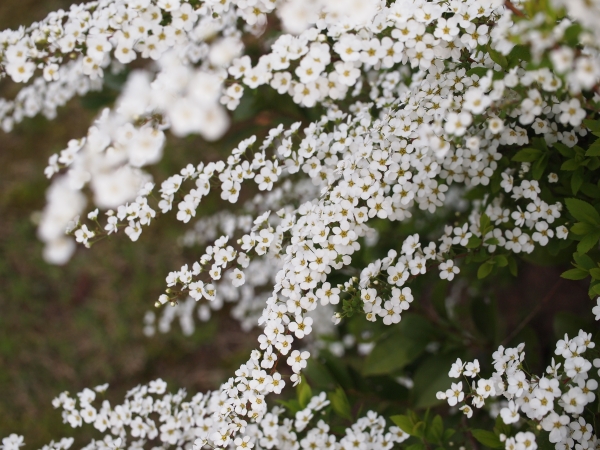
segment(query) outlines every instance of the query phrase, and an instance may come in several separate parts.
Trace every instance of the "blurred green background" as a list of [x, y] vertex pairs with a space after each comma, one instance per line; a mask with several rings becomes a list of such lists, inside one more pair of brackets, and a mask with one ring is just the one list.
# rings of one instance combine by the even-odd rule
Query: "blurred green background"
[[[0, 438], [11, 433], [24, 433], [28, 448], [36, 448], [65, 436], [77, 436], [76, 444], [84, 444], [95, 435], [89, 426], [75, 432], [63, 424], [60, 412], [52, 409], [51, 400], [66, 389], [72, 393], [107, 382], [111, 385], [107, 395], [110, 400], [122, 401], [124, 393], [133, 386], [162, 376], [174, 388], [185, 387], [194, 392], [217, 387], [247, 353], [248, 340], [225, 310], [206, 324], [198, 325], [193, 336], [184, 338], [177, 322], [170, 333], [147, 338], [143, 334], [143, 318], [165, 288], [164, 280], [167, 273], [194, 259], [194, 251], [173, 245], [176, 239], [185, 227], [168, 216], [145, 231], [136, 245], [123, 235], [102, 242], [90, 249], [79, 248], [70, 262], [63, 267], [49, 266], [41, 259], [42, 245], [37, 239], [32, 214], [44, 207], [44, 193], [50, 182], [42, 174], [49, 156], [65, 147], [69, 139], [84, 137], [96, 111], [88, 108], [98, 100], [98, 94], [90, 99], [75, 99], [59, 111], [57, 119], [51, 122], [41, 117], [24, 120], [11, 134], [0, 133]], [[69, 0], [1, 0], [0, 5], [0, 29], [15, 28], [43, 18], [50, 11], [76, 3]], [[171, 141], [164, 161], [153, 170], [158, 179], [176, 172], [189, 162], [189, 154], [199, 153], [192, 161], [201, 161], [200, 152], [214, 155], [214, 149], [197, 139]], [[4, 79], [0, 84], [0, 96], [10, 98], [15, 95], [15, 86]], [[216, 333], [216, 329], [228, 329], [227, 333]], [[103, 94], [109, 97], [116, 93], [108, 91]]]

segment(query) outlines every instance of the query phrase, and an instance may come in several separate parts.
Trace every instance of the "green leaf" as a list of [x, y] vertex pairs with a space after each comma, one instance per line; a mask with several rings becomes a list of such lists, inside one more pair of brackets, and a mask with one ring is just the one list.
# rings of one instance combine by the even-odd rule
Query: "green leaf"
[[582, 200], [574, 198], [568, 198], [564, 200], [567, 208], [573, 217], [580, 221], [596, 225], [600, 225], [600, 215], [594, 207], [588, 203]]
[[292, 399], [287, 401], [281, 400], [276, 400], [277, 402], [278, 403], [284, 406], [286, 410], [293, 414], [303, 409], [304, 408], [301, 408], [299, 403], [296, 399]]
[[590, 290], [590, 298], [594, 297], [595, 296], [600, 295], [600, 283], [595, 284], [591, 285]]
[[523, 45], [516, 45], [510, 52], [507, 58], [509, 62], [509, 67], [514, 67], [518, 65], [523, 61], [527, 61], [527, 62], [531, 61], [531, 53], [528, 47]]
[[296, 392], [297, 390], [297, 398], [301, 408], [305, 408], [310, 401], [312, 397], [312, 390], [307, 381], [304, 378], [303, 381], [297, 385]]
[[548, 153], [545, 153], [542, 158], [539, 159], [534, 162], [532, 169], [532, 175], [535, 180], [540, 180], [547, 166], [549, 157]]
[[566, 161], [562, 164], [560, 169], [566, 171], [574, 171], [579, 168], [580, 164], [581, 163], [577, 160], [573, 158]]
[[479, 237], [475, 236], [471, 236], [469, 239], [468, 243], [466, 244], [466, 248], [473, 249], [473, 248], [477, 248], [481, 245], [482, 241]]
[[478, 429], [472, 429], [471, 432], [473, 436], [477, 441], [486, 446], [492, 448], [501, 448], [505, 445], [499, 440], [498, 436], [494, 433], [486, 430]]
[[586, 152], [585, 155], [589, 157], [596, 156], [600, 156], [600, 139], [598, 139], [592, 143]]
[[333, 411], [339, 416], [343, 418], [348, 420], [352, 420], [351, 412], [349, 403], [347, 397], [343, 388], [338, 387], [335, 392], [331, 392], [327, 395], [331, 403]]
[[501, 53], [493, 49], [488, 44], [488, 52], [492, 60], [499, 65], [505, 70], [508, 66], [508, 62], [506, 57]]
[[498, 434], [499, 435], [500, 433], [504, 434], [508, 436], [511, 430], [511, 429], [510, 425], [504, 423], [503, 419], [502, 419], [501, 415], [498, 415], [495, 422], [494, 432]]
[[573, 195], [577, 195], [578, 192], [582, 185], [584, 181], [583, 173], [583, 169], [579, 167], [573, 174], [571, 178], [571, 188]]
[[584, 119], [583, 122], [584, 126], [593, 132], [600, 132], [600, 120], [596, 120]]
[[596, 280], [600, 280], [600, 268], [594, 268], [590, 270], [589, 274]]
[[594, 232], [597, 228], [598, 227], [594, 225], [589, 223], [583, 222], [577, 222], [571, 227], [570, 231], [575, 234], [578, 235], [585, 235]]
[[310, 382], [312, 386], [320, 390], [327, 390], [332, 389], [337, 384], [334, 378], [327, 368], [322, 363], [318, 361], [318, 358], [309, 358], [307, 366], [303, 371], [303, 373]]
[[520, 162], [531, 162], [535, 161], [541, 157], [542, 151], [538, 149], [534, 148], [524, 148], [516, 153], [513, 157], [511, 161]]
[[504, 267], [508, 265], [508, 260], [506, 256], [504, 255], [498, 255], [494, 257], [495, 262], [496, 260], [496, 265], [499, 267]]
[[428, 441], [436, 443], [441, 444], [443, 435], [443, 421], [440, 415], [436, 415], [429, 426], [427, 428], [426, 433], [426, 437]]
[[578, 253], [574, 253], [573, 258], [578, 266], [588, 271], [596, 267], [596, 265], [594, 261], [587, 255]]
[[478, 269], [477, 274], [478, 279], [482, 279], [488, 276], [492, 271], [495, 265], [493, 261], [487, 261], [481, 265]]
[[406, 415], [396, 415], [390, 417], [393, 423], [398, 426], [401, 430], [410, 435], [412, 435], [414, 426], [412, 420]]
[[424, 408], [440, 404], [445, 401], [437, 399], [436, 393], [441, 390], [446, 390], [454, 380], [448, 377], [448, 369], [459, 357], [464, 360], [465, 356], [463, 352], [453, 351], [454, 352], [430, 355], [422, 362], [418, 366], [413, 374], [414, 386], [410, 393], [413, 399], [414, 406], [418, 408]]
[[488, 232], [487, 230], [491, 225], [491, 219], [484, 213], [482, 213], [480, 217], [479, 226], [482, 236], [484, 235]]
[[588, 272], [582, 269], [578, 268], [574, 268], [566, 271], [561, 274], [561, 277], [565, 279], [574, 280], [580, 280], [585, 278], [589, 275]]
[[363, 370], [363, 376], [384, 375], [397, 371], [401, 369], [413, 361], [423, 353], [433, 334], [434, 330], [430, 322], [425, 319], [421, 316], [414, 314], [408, 314], [403, 316], [401, 322], [395, 327], [393, 331], [385, 335], [377, 343], [367, 358]]
[[474, 67], [469, 70], [466, 73], [467, 76], [476, 75], [480, 77], [480, 78], [486, 75], [489, 69], [485, 67]]
[[595, 184], [594, 184], [587, 182], [582, 185], [581, 190], [586, 196], [597, 199], [600, 199], [600, 188]]
[[578, 244], [577, 247], [577, 251], [580, 253], [586, 253], [593, 248], [597, 244], [600, 237], [600, 230], [597, 230], [584, 236]]
[[569, 46], [577, 46], [580, 42], [579, 36], [582, 31], [581, 25], [575, 23], [569, 26], [565, 31], [563, 35], [563, 38]]
[[592, 171], [597, 169], [600, 168], [600, 159], [596, 156], [592, 156], [584, 160], [584, 163], [585, 167]]
[[575, 151], [571, 148], [562, 143], [558, 142], [557, 142], [553, 144], [553, 147], [557, 149], [562, 156], [569, 158], [573, 158], [575, 155]]
[[421, 421], [419, 421], [414, 425], [413, 430], [413, 435], [419, 438], [423, 438], [425, 433], [425, 422]]
[[446, 429], [444, 432], [443, 436], [443, 440], [446, 441], [452, 437], [455, 433], [456, 431], [453, 429]]

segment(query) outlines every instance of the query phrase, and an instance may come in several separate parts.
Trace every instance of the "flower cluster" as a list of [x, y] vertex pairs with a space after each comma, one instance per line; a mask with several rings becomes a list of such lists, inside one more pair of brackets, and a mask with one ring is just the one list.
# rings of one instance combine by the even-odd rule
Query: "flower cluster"
[[[360, 418], [340, 436], [332, 432], [323, 418], [331, 404], [324, 392], [310, 398], [305, 407], [289, 418], [283, 408], [275, 407], [268, 411], [261, 420], [254, 423], [244, 421], [228, 424], [223, 418], [223, 410], [229, 409], [226, 395], [218, 391], [195, 395], [187, 401], [185, 389], [173, 394], [166, 392], [166, 383], [159, 378], [146, 385], [138, 386], [128, 392], [123, 403], [115, 406], [104, 399], [99, 406], [97, 396], [107, 390], [107, 384], [92, 389], [85, 389], [74, 398], [65, 391], [53, 401], [54, 408], [62, 408], [63, 417], [73, 428], [89, 424], [101, 432], [111, 431], [103, 440], [94, 440], [83, 448], [90, 450], [98, 450], [123, 448], [142, 449], [147, 442], [158, 440], [164, 447], [173, 446], [181, 447], [193, 444], [194, 448], [204, 448], [209, 440], [222, 447], [241, 449], [309, 449], [313, 448], [348, 449], [360, 447], [368, 450], [391, 449], [395, 444], [405, 441], [409, 436], [396, 426], [386, 427], [386, 420], [372, 410]], [[252, 370], [252, 374], [239, 372], [236, 376], [247, 378], [247, 393], [266, 390], [281, 391], [284, 383], [280, 378], [270, 376], [258, 368], [251, 369], [252, 363], [251, 359], [243, 370]], [[22, 443], [22, 437], [12, 435], [3, 440], [5, 450], [17, 449]], [[73, 439], [63, 439], [52, 447], [66, 450], [73, 444]], [[235, 437], [237, 432], [243, 432], [246, 437]], [[223, 388], [231, 386], [232, 379]]]
[[[463, 391], [463, 382], [453, 383], [449, 390], [437, 392], [438, 399], [447, 399], [449, 406], [456, 406], [470, 418], [473, 413], [473, 408], [465, 402], [468, 398], [473, 407], [480, 408], [496, 397], [503, 396], [508, 402], [500, 409], [499, 414], [505, 424], [518, 424], [521, 420], [521, 414], [538, 423], [542, 429], [549, 433], [549, 442], [554, 443], [557, 450], [572, 448], [596, 448], [598, 440], [591, 424], [587, 423], [582, 415], [587, 405], [595, 400], [599, 382], [590, 376], [592, 361], [583, 356], [586, 351], [595, 347], [591, 334], [581, 331], [576, 337], [570, 339], [567, 335], [557, 342], [555, 353], [563, 362], [555, 362], [554, 358], [543, 376], [529, 375], [524, 362], [524, 343], [515, 348], [505, 348], [501, 346], [492, 356], [495, 371], [490, 378], [483, 378], [478, 360], [466, 363], [459, 359], [453, 364], [448, 376], [456, 378], [464, 377], [468, 392]], [[530, 432], [519, 432], [513, 437], [504, 437], [506, 450], [512, 450], [525, 448], [533, 450], [537, 447], [534, 434]], [[593, 359], [593, 364], [600, 368], [600, 359]]]
[[[559, 248], [570, 237], [563, 205], [569, 193], [598, 191], [585, 171], [600, 168], [598, 157], [577, 145], [590, 140], [585, 118], [597, 109], [600, 72], [597, 43], [568, 17], [557, 14], [522, 21], [514, 4], [500, 1], [352, 1], [342, 8], [337, 1], [206, 0], [102, 0], [52, 15], [27, 29], [0, 33], [0, 68], [17, 83], [26, 82], [40, 70], [44, 73], [13, 100], [0, 103], [0, 118], [6, 130], [22, 117], [43, 112], [50, 116], [66, 99], [95, 87], [138, 57], [157, 61], [143, 70], [132, 71], [114, 106], [103, 110], [84, 138], [70, 141], [66, 149], [51, 157], [45, 174], [53, 179], [39, 228], [48, 261], [66, 263], [76, 247], [65, 228], [84, 246], [122, 229], [133, 242], [161, 215], [175, 209], [178, 220], [186, 224], [196, 217], [202, 200], [219, 186], [222, 201], [237, 204], [248, 179], [259, 194], [239, 215], [222, 211], [211, 218], [201, 218], [181, 241], [206, 246], [197, 261], [170, 273], [157, 305], [178, 305], [159, 320], [159, 329], [166, 330], [178, 314], [185, 332], [193, 332], [193, 309], [205, 320], [226, 301], [238, 302], [232, 313], [248, 328], [258, 325], [262, 330], [251, 356], [219, 390], [184, 403], [183, 393], [156, 399], [146, 394], [164, 394], [161, 381], [132, 391], [125, 405], [92, 407], [96, 393], [88, 389], [79, 396], [79, 407], [65, 394], [56, 401], [73, 427], [87, 422], [124, 440], [129, 426], [132, 436], [180, 446], [197, 438], [196, 446], [288, 448], [389, 448], [406, 436], [398, 429], [386, 433], [383, 419], [373, 412], [353, 425], [338, 442], [324, 421], [298, 437], [326, 403], [324, 396], [315, 397], [293, 420], [279, 420], [280, 410], [267, 410], [267, 394], [280, 392], [290, 371], [289, 384], [298, 385], [310, 354], [302, 340], [312, 334], [324, 312], [336, 323], [355, 314], [389, 325], [397, 324], [415, 297], [410, 282], [437, 267], [441, 279], [451, 281], [462, 272], [458, 260], [481, 263], [477, 276], [482, 279], [497, 268], [515, 266], [515, 256], [543, 247]], [[507, 424], [518, 420], [521, 412], [551, 431], [556, 418], [546, 420], [556, 401], [560, 414], [579, 414], [595, 388], [587, 376], [592, 364], [580, 355], [593, 344], [585, 333], [562, 344], [563, 370], [553, 364], [544, 378], [526, 377], [522, 364], [523, 348], [501, 349], [494, 354], [496, 373], [489, 379], [480, 378], [478, 361], [455, 364], [450, 374], [478, 378], [466, 397], [460, 381], [438, 396], [454, 407], [468, 397], [480, 409], [488, 397], [504, 395], [510, 403], [500, 413]], [[146, 168], [162, 159], [169, 133], [181, 138], [194, 133], [211, 142], [223, 136], [248, 91], [276, 93], [311, 114], [242, 141], [221, 161], [192, 163], [160, 183], [158, 200], [152, 196], [156, 185]], [[378, 241], [377, 223], [428, 220], [445, 214], [456, 217], [428, 236], [413, 231], [389, 248], [386, 256], [356, 268], [354, 255]], [[268, 44], [247, 52], [250, 37], [260, 37], [272, 25], [272, 14], [278, 15], [282, 27]], [[569, 438], [588, 448], [589, 434], [555, 431], [552, 442], [571, 447]], [[534, 450], [535, 441], [525, 430], [505, 439], [506, 447]], [[80, 218], [87, 206], [86, 192], [91, 194], [95, 210]], [[154, 314], [146, 316], [146, 334], [154, 334]], [[109, 439], [89, 448], [120, 446]], [[567, 6], [576, 19], [585, 9]], [[573, 44], [573, 34], [582, 38], [583, 49]], [[473, 408], [465, 404], [460, 408], [469, 416]], [[471, 195], [468, 206], [460, 198]], [[278, 366], [283, 358], [289, 369]]]

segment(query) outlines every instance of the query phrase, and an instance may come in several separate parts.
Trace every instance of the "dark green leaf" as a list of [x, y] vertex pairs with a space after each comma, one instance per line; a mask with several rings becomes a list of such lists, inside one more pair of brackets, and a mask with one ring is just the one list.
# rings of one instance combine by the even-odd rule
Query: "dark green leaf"
[[305, 408], [308, 403], [312, 397], [312, 390], [307, 382], [304, 378], [303, 381], [297, 385], [296, 389], [297, 391], [297, 398], [301, 408]]
[[597, 185], [587, 182], [582, 185], [581, 190], [586, 196], [597, 199], [600, 199], [600, 189]]
[[475, 236], [471, 236], [468, 242], [465, 247], [471, 249], [479, 247], [481, 245], [482, 241], [479, 237]]
[[534, 148], [524, 148], [516, 153], [514, 157], [513, 155], [512, 161], [519, 162], [531, 162], [535, 161], [541, 157], [542, 151], [538, 149]]
[[561, 274], [561, 277], [566, 279], [573, 280], [580, 280], [585, 278], [589, 275], [587, 271], [578, 268], [574, 268], [566, 271]]
[[577, 195], [578, 192], [582, 185], [584, 181], [583, 173], [583, 169], [579, 168], [572, 174], [571, 179], [571, 190], [573, 194], [573, 195]]
[[479, 223], [480, 227], [480, 231], [482, 234], [482, 236], [486, 234], [487, 233], [487, 229], [491, 226], [491, 221], [489, 217], [484, 213], [482, 214], [481, 214]]
[[597, 226], [589, 223], [583, 222], [577, 222], [571, 227], [570, 231], [573, 233], [577, 235], [585, 235], [594, 232], [597, 228]]
[[582, 200], [574, 198], [568, 198], [564, 200], [567, 208], [573, 217], [580, 221], [592, 224], [600, 225], [600, 215], [594, 207], [588, 203]]
[[584, 119], [583, 122], [584, 126], [593, 132], [600, 132], [600, 120], [596, 120]]
[[594, 268], [590, 270], [589, 274], [596, 280], [600, 280], [600, 268]]
[[486, 75], [489, 69], [485, 67], [474, 67], [469, 70], [466, 73], [467, 76], [476, 75], [480, 77], [480, 78]]
[[427, 428], [426, 433], [426, 437], [428, 441], [436, 443], [441, 444], [442, 439], [443, 435], [443, 421], [440, 415], [436, 415], [429, 426]]
[[487, 261], [481, 265], [478, 269], [477, 274], [478, 279], [482, 279], [486, 277], [491, 273], [493, 269], [495, 264], [491, 261]]
[[425, 348], [430, 341], [434, 331], [432, 325], [425, 319], [421, 316], [414, 314], [408, 314], [403, 317], [400, 323], [396, 326], [392, 332], [383, 336], [381, 340], [377, 342], [375, 346], [367, 358], [363, 371], [363, 375], [367, 376], [388, 374], [401, 369], [414, 360], [424, 352]]
[[560, 169], [566, 171], [574, 171], [579, 168], [580, 164], [580, 162], [575, 159], [569, 159], [562, 164]]
[[349, 403], [343, 387], [338, 387], [335, 392], [331, 392], [327, 395], [331, 403], [333, 411], [339, 416], [343, 418], [348, 420], [352, 420], [352, 417]]
[[504, 423], [504, 422], [501, 415], [498, 415], [495, 422], [494, 432], [498, 434], [502, 433], [506, 435], [507, 437], [509, 434], [511, 429], [510, 425]]
[[471, 432], [474, 438], [482, 444], [488, 447], [493, 448], [501, 448], [505, 445], [500, 441], [498, 437], [495, 433], [486, 430], [476, 429], [472, 429]]
[[582, 31], [581, 25], [575, 23], [567, 28], [564, 33], [563, 38], [569, 46], [577, 46], [580, 42], [579, 36]]
[[561, 154], [563, 156], [569, 158], [573, 158], [575, 155], [575, 151], [571, 148], [562, 143], [558, 142], [557, 142], [553, 144], [553, 147], [557, 149]]
[[446, 441], [452, 437], [455, 433], [455, 430], [453, 429], [447, 429], [444, 431], [443, 440]]
[[425, 422], [421, 421], [418, 421], [413, 428], [413, 435], [417, 437], [422, 438], [424, 437], [425, 429]]
[[584, 236], [578, 244], [577, 247], [577, 251], [580, 253], [586, 253], [593, 248], [597, 244], [600, 237], [600, 229], [593, 232]]
[[545, 153], [542, 158], [539, 159], [534, 162], [532, 169], [532, 175], [535, 180], [540, 180], [543, 174], [545, 169], [546, 169], [549, 157], [548, 153]]
[[527, 62], [531, 61], [531, 53], [528, 47], [523, 45], [516, 45], [510, 52], [507, 58], [509, 62], [509, 67], [514, 67], [518, 65], [523, 61], [527, 61]]
[[499, 267], [504, 267], [508, 265], [508, 260], [506, 256], [504, 255], [498, 255], [494, 257], [495, 262], [496, 260], [496, 265]]
[[488, 47], [488, 52], [492, 60], [499, 65], [505, 70], [508, 66], [508, 62], [506, 57], [501, 53], [493, 49], [489, 46]]
[[588, 271], [595, 267], [596, 267], [596, 265], [592, 259], [587, 255], [578, 253], [574, 253], [573, 258], [578, 266]]
[[598, 284], [592, 284], [590, 287], [590, 298], [600, 295], [600, 283], [596, 283]]
[[290, 413], [294, 414], [302, 409], [299, 403], [296, 399], [286, 401], [282, 400], [277, 400], [277, 404], [278, 403], [284, 406]]
[[393, 423], [398, 426], [401, 430], [410, 435], [412, 435], [414, 426], [412, 420], [406, 415], [396, 415], [390, 417]]
[[586, 152], [585, 155], [589, 157], [592, 156], [600, 156], [600, 139], [598, 139], [592, 143]]
[[445, 401], [437, 399], [436, 393], [441, 390], [449, 389], [451, 382], [456, 381], [448, 376], [449, 367], [455, 362], [458, 357], [463, 358], [466, 356], [461, 352], [451, 352], [451, 353], [431, 355], [426, 358], [417, 368], [413, 376], [414, 386], [410, 393], [413, 397], [414, 407], [424, 408], [440, 404]]

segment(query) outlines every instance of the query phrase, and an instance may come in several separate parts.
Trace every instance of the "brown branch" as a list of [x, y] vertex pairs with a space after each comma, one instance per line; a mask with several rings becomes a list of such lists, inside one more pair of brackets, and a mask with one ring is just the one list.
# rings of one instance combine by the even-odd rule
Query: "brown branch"
[[505, 0], [504, 6], [508, 9], [514, 14], [519, 17], [526, 17], [526, 15], [520, 10], [509, 0]]
[[518, 326], [514, 328], [512, 332], [501, 342], [501, 345], [505, 346], [539, 313], [542, 308], [553, 296], [563, 281], [563, 278], [559, 278], [548, 293], [542, 300], [523, 320]]

